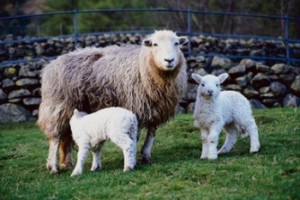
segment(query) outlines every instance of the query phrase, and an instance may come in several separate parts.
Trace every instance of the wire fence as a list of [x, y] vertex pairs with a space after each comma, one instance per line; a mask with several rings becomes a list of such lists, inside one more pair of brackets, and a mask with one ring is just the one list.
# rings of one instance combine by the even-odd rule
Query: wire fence
[[[235, 59], [248, 58], [258, 60], [267, 60], [284, 62], [288, 64], [295, 63], [300, 63], [300, 58], [291, 53], [291, 48], [296, 44], [300, 44], [300, 39], [299, 35], [291, 35], [292, 29], [298, 27], [290, 23], [300, 25], [300, 18], [285, 16], [274, 16], [259, 14], [234, 13], [184, 9], [113, 9], [91, 10], [79, 10], [75, 9], [71, 11], [55, 12], [41, 14], [4, 17], [0, 17], [0, 45], [20, 43], [21, 42], [35, 42], [55, 37], [65, 38], [72, 37], [74, 42], [74, 46], [76, 46], [79, 38], [85, 35], [117, 34], [124, 33], [135, 33], [146, 34], [150, 33], [155, 29], [165, 28], [177, 31], [180, 35], [186, 35], [190, 37], [202, 35], [220, 38], [230, 38], [278, 41], [283, 43], [285, 48], [285, 57], [265, 56], [234, 55], [232, 54], [221, 55], [214, 53], [198, 53], [198, 55], [212, 57], [217, 55]], [[254, 27], [247, 28], [249, 33], [238, 30], [233, 30], [229, 33], [223, 33], [215, 31], [208, 31], [204, 19], [211, 16], [220, 17], [216, 20], [221, 20], [226, 17], [233, 18], [246, 18], [250, 20], [268, 20], [276, 26], [282, 26], [284, 30], [277, 34], [267, 35], [263, 33], [254, 34], [258, 32]], [[41, 34], [45, 32], [43, 24], [46, 18], [50, 19], [57, 16], [63, 16], [67, 17], [69, 24], [57, 24], [50, 29], [56, 29], [60, 30], [52, 35]], [[84, 30], [80, 28], [82, 23], [95, 23], [95, 30]], [[79, 21], [79, 17], [92, 14], [95, 20], [91, 22], [85, 21], [86, 22]], [[126, 19], [114, 24], [114, 19], [110, 18], [110, 14], [118, 14], [120, 19], [126, 15], [128, 15]], [[109, 25], [97, 25], [97, 19], [102, 19], [104, 16], [109, 18]], [[5, 34], [20, 35], [26, 36], [31, 35], [34, 37], [19, 37], [5, 38]], [[175, 18], [182, 21], [177, 24], [170, 24], [168, 19]], [[191, 42], [189, 42], [187, 52], [188, 56], [194, 54], [191, 48]], [[152, 22], [153, 15], [160, 17], [159, 21], [155, 23]], [[139, 18], [139, 23], [135, 24], [134, 20], [137, 15]], [[21, 60], [7, 61], [5, 62], [23, 62], [22, 58]], [[63, 28], [70, 27], [67, 31]], [[261, 21], [265, 26], [265, 21]], [[200, 27], [201, 21], [204, 21]]]

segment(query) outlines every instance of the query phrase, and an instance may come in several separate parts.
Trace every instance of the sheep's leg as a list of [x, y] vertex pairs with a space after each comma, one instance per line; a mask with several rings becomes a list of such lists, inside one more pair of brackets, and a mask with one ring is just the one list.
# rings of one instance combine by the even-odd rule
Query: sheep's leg
[[102, 150], [103, 143], [100, 143], [97, 149], [93, 151], [92, 152], [93, 159], [92, 164], [91, 171], [96, 171], [101, 170], [102, 166], [101, 160]]
[[66, 169], [71, 168], [73, 167], [72, 154], [72, 150], [73, 142], [71, 132], [67, 132], [62, 136], [61, 141], [59, 146], [60, 160], [60, 169]]
[[78, 144], [79, 149], [78, 151], [77, 158], [77, 162], [75, 167], [71, 175], [71, 177], [74, 176], [82, 174], [83, 168], [84, 163], [87, 157], [89, 149], [90, 149], [90, 147], [88, 143], [83, 142], [80, 144]]
[[201, 133], [202, 147], [202, 151], [200, 159], [206, 159], [208, 156], [208, 152], [209, 154], [208, 149], [209, 151], [208, 146], [209, 148], [208, 143], [208, 131], [205, 129], [201, 129]]
[[212, 125], [210, 128], [209, 134], [208, 137], [208, 151], [209, 151], [208, 155], [208, 159], [212, 160], [217, 159], [218, 156], [217, 151], [217, 147], [218, 143], [219, 135], [222, 129], [223, 125]]
[[246, 127], [246, 131], [250, 136], [250, 142], [251, 146], [250, 149], [250, 153], [254, 153], [259, 151], [260, 145], [258, 131], [256, 124], [253, 118], [253, 122], [251, 124]]
[[49, 152], [46, 167], [47, 165], [47, 169], [51, 172], [50, 173], [54, 174], [58, 173], [57, 166], [57, 155], [59, 143], [59, 139], [57, 138], [50, 138], [49, 140], [48, 138], [49, 146]]
[[149, 164], [151, 164], [152, 163], [151, 158], [151, 152], [154, 141], [155, 135], [155, 130], [157, 129], [148, 129], [147, 135], [143, 146], [142, 149], [141, 153], [142, 155], [142, 163]]
[[218, 150], [218, 154], [226, 153], [230, 151], [236, 142], [237, 140], [237, 135], [238, 131], [236, 127], [233, 125], [227, 125], [229, 126], [225, 126], [226, 135], [226, 139], [223, 145], [219, 151]]

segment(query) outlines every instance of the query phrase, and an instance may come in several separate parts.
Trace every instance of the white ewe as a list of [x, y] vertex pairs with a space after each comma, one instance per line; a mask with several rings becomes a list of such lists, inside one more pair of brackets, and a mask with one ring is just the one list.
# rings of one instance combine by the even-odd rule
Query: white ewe
[[69, 125], [69, 121], [74, 109], [77, 108], [88, 113], [91, 113], [107, 107], [123, 107], [133, 112], [138, 118], [140, 128], [145, 127], [148, 131], [142, 150], [142, 161], [145, 163], [151, 163], [151, 151], [154, 141], [156, 128], [166, 122], [175, 114], [175, 109], [180, 99], [185, 92], [187, 83], [186, 66], [186, 61], [180, 47], [187, 42], [187, 37], [178, 37], [174, 32], [164, 30], [162, 31], [157, 31], [143, 40], [142, 45], [111, 46], [103, 48], [84, 48], [61, 56], [54, 60], [43, 69], [41, 93], [42, 93], [42, 101], [39, 108], [39, 114], [38, 125], [45, 134], [49, 143], [49, 152], [47, 162], [47, 169], [52, 173], [57, 173], [57, 154], [59, 149], [60, 159], [60, 169], [72, 167], [72, 139]]
[[84, 112], [80, 112], [75, 108], [74, 113], [70, 120], [70, 124], [72, 132], [72, 136], [79, 148], [77, 159], [77, 163], [71, 175], [72, 176], [81, 174], [83, 170], [83, 166], [89, 150], [92, 149], [93, 158], [91, 171], [101, 170], [101, 150], [105, 141], [109, 139], [122, 149], [124, 156], [124, 171], [128, 171], [134, 168], [136, 163], [136, 150], [137, 136], [138, 122], [136, 116], [128, 110], [118, 107], [111, 107], [103, 109], [91, 114], [88, 114]]
[[[240, 93], [233, 91], [220, 91], [220, 84], [224, 82], [228, 75], [226, 72], [217, 77], [213, 75], [200, 76], [200, 75], [193, 73], [192, 77], [199, 85], [197, 93], [197, 98], [194, 111], [194, 126], [200, 128], [201, 132], [202, 146], [202, 152], [201, 159], [216, 159], [219, 152], [220, 153], [225, 153], [231, 150], [237, 139], [237, 135], [238, 131], [242, 131], [246, 135], [250, 135], [251, 145], [250, 151], [251, 153], [259, 151], [260, 146], [257, 127], [254, 119], [249, 101]], [[218, 137], [224, 127], [227, 136], [225, 142], [221, 149], [217, 152]]]

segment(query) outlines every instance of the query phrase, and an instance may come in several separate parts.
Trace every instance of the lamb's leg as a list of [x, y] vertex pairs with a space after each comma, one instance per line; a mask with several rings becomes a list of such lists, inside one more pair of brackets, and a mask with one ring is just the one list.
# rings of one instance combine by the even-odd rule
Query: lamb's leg
[[218, 150], [218, 154], [226, 153], [230, 151], [236, 142], [237, 140], [237, 135], [238, 131], [236, 127], [232, 124], [230, 125], [225, 126], [226, 135], [226, 139], [223, 145], [219, 151]]
[[260, 145], [258, 131], [257, 126], [253, 118], [253, 121], [249, 124], [248, 125], [247, 127], [246, 125], [246, 131], [250, 136], [250, 142], [251, 146], [250, 149], [250, 153], [254, 153], [259, 151]]
[[58, 173], [57, 166], [57, 155], [59, 143], [59, 139], [57, 138], [50, 138], [48, 139], [49, 145], [49, 152], [46, 167], [47, 165], [47, 169], [51, 172], [49, 173], [54, 174]]
[[89, 149], [90, 149], [90, 147], [88, 143], [83, 142], [79, 144], [78, 143], [78, 148], [79, 148], [77, 156], [77, 162], [75, 167], [71, 175], [71, 177], [74, 176], [82, 174], [83, 168], [84, 163], [87, 157]]
[[215, 124], [210, 127], [210, 129], [208, 137], [208, 146], [209, 151], [208, 155], [208, 159], [212, 160], [217, 159], [218, 156], [217, 151], [217, 147], [218, 143], [219, 135], [222, 129], [223, 125], [219, 124]]
[[100, 143], [97, 149], [93, 151], [92, 152], [93, 159], [92, 164], [91, 171], [96, 171], [101, 170], [102, 166], [101, 161], [102, 149], [103, 143]]
[[142, 155], [142, 163], [149, 164], [151, 164], [152, 163], [151, 158], [151, 152], [154, 141], [155, 135], [155, 130], [157, 129], [148, 129], [147, 135], [143, 146], [142, 149], [141, 153]]
[[134, 168], [136, 164], [136, 141], [134, 141], [132, 140], [130, 144], [127, 148], [123, 149], [124, 161], [124, 170], [122, 171], [129, 171], [133, 169], [134, 169]]
[[208, 144], [208, 131], [205, 129], [201, 129], [201, 133], [202, 147], [202, 151], [200, 159], [204, 159], [208, 158], [209, 149], [207, 148], [209, 147]]
[[132, 129], [127, 132], [122, 132], [122, 130], [118, 131], [114, 136], [110, 138], [112, 142], [113, 142], [122, 149], [124, 157], [124, 171], [128, 171], [133, 170], [136, 164], [136, 152], [137, 136], [137, 132], [136, 128], [135, 130]]
[[59, 146], [60, 160], [60, 169], [66, 169], [71, 168], [73, 167], [72, 154], [72, 149], [73, 143], [72, 136], [70, 131], [68, 131], [62, 136], [61, 141]]

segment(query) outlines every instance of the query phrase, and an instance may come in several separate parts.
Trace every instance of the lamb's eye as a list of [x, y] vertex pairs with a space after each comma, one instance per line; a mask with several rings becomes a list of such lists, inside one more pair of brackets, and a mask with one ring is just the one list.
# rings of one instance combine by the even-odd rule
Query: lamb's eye
[[217, 87], [219, 87], [219, 84], [216, 84]]
[[202, 83], [201, 86], [204, 87], [206, 85]]
[[175, 42], [175, 46], [178, 46], [180, 44], [177, 42]]
[[159, 45], [156, 43], [154, 43], [153, 46], [157, 47]]

